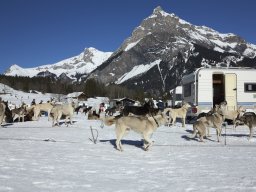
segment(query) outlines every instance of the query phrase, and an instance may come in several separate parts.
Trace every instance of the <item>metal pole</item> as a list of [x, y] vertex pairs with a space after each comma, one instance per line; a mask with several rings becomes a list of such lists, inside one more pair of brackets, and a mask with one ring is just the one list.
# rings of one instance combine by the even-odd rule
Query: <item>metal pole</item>
[[226, 140], [226, 129], [227, 123], [225, 121], [224, 125], [225, 129], [225, 147], [227, 145]]
[[[92, 126], [90, 126], [91, 134], [92, 134], [92, 138], [93, 139], [89, 138], [95, 145], [97, 143], [98, 133], [99, 132], [95, 129], [92, 129]], [[94, 136], [93, 130], [94, 131], [95, 130], [97, 134], [96, 139]]]

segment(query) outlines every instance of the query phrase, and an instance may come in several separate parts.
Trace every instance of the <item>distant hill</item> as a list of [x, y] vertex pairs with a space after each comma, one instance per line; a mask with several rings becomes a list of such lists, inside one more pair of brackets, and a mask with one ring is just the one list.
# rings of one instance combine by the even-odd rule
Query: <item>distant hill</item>
[[113, 52], [102, 52], [94, 48], [86, 48], [82, 53], [78, 55], [61, 61], [54, 64], [43, 65], [38, 67], [30, 68], [23, 68], [17, 65], [16, 64], [11, 66], [4, 74], [10, 76], [18, 76], [41, 77], [51, 77], [57, 79], [61, 79], [69, 81], [79, 81], [81, 77], [82, 76], [86, 76], [92, 71], [100, 65], [106, 60], [109, 58], [112, 53]]

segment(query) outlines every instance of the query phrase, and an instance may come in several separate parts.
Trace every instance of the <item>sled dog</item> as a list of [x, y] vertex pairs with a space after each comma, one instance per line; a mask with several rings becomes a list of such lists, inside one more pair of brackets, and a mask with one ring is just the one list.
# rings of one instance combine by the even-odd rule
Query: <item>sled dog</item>
[[122, 109], [121, 114], [124, 116], [129, 116], [127, 115], [132, 114], [138, 116], [143, 116], [150, 115], [148, 116], [157, 115], [159, 111], [159, 109], [155, 109], [150, 105], [151, 104], [146, 102], [143, 106], [127, 106], [127, 105]]
[[116, 140], [116, 148], [121, 151], [123, 151], [121, 140], [125, 134], [131, 130], [135, 131], [136, 132], [141, 133], [144, 140], [143, 147], [147, 151], [151, 145], [152, 146], [153, 142], [150, 138], [151, 134], [160, 126], [166, 123], [166, 118], [164, 114], [148, 117], [128, 116], [108, 117], [107, 117], [104, 121], [106, 125], [110, 125], [115, 124]]
[[48, 113], [48, 122], [50, 119], [49, 115], [53, 107], [53, 104], [49, 102], [49, 103], [36, 104], [33, 109], [34, 113], [33, 121], [34, 120], [38, 120], [39, 118], [40, 112], [41, 112], [43, 111]]
[[170, 125], [172, 120], [172, 124], [174, 124], [175, 126], [176, 120], [177, 117], [182, 119], [182, 127], [185, 127], [185, 124], [187, 112], [188, 108], [191, 107], [190, 104], [186, 103], [184, 103], [181, 108], [168, 108], [164, 109], [164, 113], [170, 112], [169, 113], [169, 118], [168, 125]]
[[212, 109], [207, 112], [201, 112], [199, 115], [198, 113], [197, 120], [201, 118], [202, 117], [208, 116], [214, 114], [216, 112], [215, 108], [210, 108]]
[[218, 105], [216, 105], [214, 111], [214, 113], [210, 115], [208, 115], [204, 117], [199, 118], [193, 125], [193, 134], [191, 137], [191, 138], [195, 138], [197, 133], [198, 132], [200, 136], [200, 141], [203, 141], [203, 138], [206, 134], [206, 127], [207, 129], [207, 136], [209, 136], [209, 127], [212, 127], [216, 129], [217, 139], [218, 142], [220, 142], [220, 139], [219, 139], [221, 132], [222, 128], [222, 124], [224, 121], [224, 116], [222, 113], [222, 111]]
[[63, 114], [65, 117], [65, 125], [67, 125], [67, 121], [68, 117], [70, 120], [70, 124], [74, 123], [72, 122], [72, 118], [74, 113], [74, 108], [73, 104], [64, 104], [62, 105], [56, 105], [52, 108], [50, 112], [50, 116], [53, 118], [52, 125], [53, 126], [55, 126], [55, 121], [58, 127], [59, 125], [59, 121], [61, 118]]
[[100, 119], [100, 115], [96, 113], [96, 110], [89, 110], [88, 115], [88, 120], [99, 120]]
[[249, 141], [253, 136], [253, 128], [256, 127], [256, 115], [254, 114], [250, 114], [246, 115], [246, 114], [242, 116], [238, 119], [243, 122], [245, 122], [243, 123], [249, 127], [249, 133], [250, 131], [249, 136]]
[[245, 113], [245, 109], [241, 106], [236, 110], [228, 110], [227, 105], [227, 103], [226, 102], [222, 102], [220, 105], [221, 110], [222, 108], [223, 114], [225, 117], [225, 119], [230, 120], [234, 121], [233, 122], [233, 129], [235, 129], [239, 121], [240, 120], [238, 120], [240, 116], [241, 116]]
[[114, 107], [108, 108], [105, 110], [105, 116], [113, 116], [113, 114], [117, 111], [115, 110], [117, 109], [115, 105]]
[[25, 106], [20, 106], [22, 107], [16, 108], [11, 110], [12, 114], [13, 121], [17, 120], [15, 119], [18, 118], [18, 122], [20, 122], [21, 117], [22, 118], [22, 122], [24, 122], [24, 117], [26, 114], [26, 110]]
[[87, 107], [83, 109], [83, 114], [84, 112], [86, 116], [87, 113], [88, 112], [92, 109], [91, 105], [90, 107]]

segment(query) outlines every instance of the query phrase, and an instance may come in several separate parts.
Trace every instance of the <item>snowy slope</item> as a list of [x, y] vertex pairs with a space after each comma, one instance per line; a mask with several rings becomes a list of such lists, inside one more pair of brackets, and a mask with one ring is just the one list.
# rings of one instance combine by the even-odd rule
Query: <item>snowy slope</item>
[[8, 101], [10, 107], [17, 107], [21, 106], [22, 102], [26, 102], [24, 103], [29, 104], [31, 103], [34, 98], [37, 104], [38, 103], [42, 100], [44, 103], [52, 99], [50, 98], [58, 98], [59, 96], [60, 95], [49, 93], [44, 93], [44, 94], [40, 92], [34, 91], [30, 93], [24, 93], [26, 92], [16, 90], [8, 86], [1, 83], [0, 84], [0, 96], [4, 101]]
[[100, 65], [106, 60], [109, 58], [112, 53], [113, 52], [102, 52], [94, 48], [86, 48], [82, 53], [78, 55], [61, 61], [54, 64], [52, 64], [44, 65], [32, 68], [22, 68], [17, 65], [13, 65], [6, 71], [5, 75], [13, 76], [17, 75], [18, 76], [27, 76], [32, 77], [36, 76], [39, 72], [43, 72], [48, 71], [55, 74], [59, 76], [63, 73], [67, 75], [68, 77], [73, 78], [73, 76], [77, 74], [75, 73], [83, 74], [87, 74], [89, 73]]
[[[56, 94], [52, 93], [43, 93], [33, 90], [32, 92], [32, 90], [28, 93], [22, 91], [16, 90], [8, 86], [1, 83], [0, 84], [0, 96], [4, 101], [8, 101], [9, 107], [12, 108], [21, 106], [23, 102], [29, 105], [30, 105], [33, 99], [35, 99], [36, 103], [38, 103], [42, 100], [44, 104], [45, 103], [53, 98], [56, 102], [61, 102], [65, 103], [66, 102], [70, 102], [74, 101], [76, 105], [79, 105], [76, 100], [69, 99], [68, 100], [67, 95]], [[83, 101], [83, 103], [87, 105], [92, 107], [98, 111], [99, 109], [100, 103], [108, 103], [109, 99], [106, 97], [96, 97], [94, 98], [88, 98], [87, 101]]]
[[115, 82], [116, 84], [120, 84], [124, 82], [129, 79], [142, 74], [146, 72], [150, 69], [156, 65], [158, 65], [161, 61], [162, 60], [157, 60], [149, 64], [145, 64], [145, 65], [143, 64], [135, 66], [132, 70], [126, 73]]

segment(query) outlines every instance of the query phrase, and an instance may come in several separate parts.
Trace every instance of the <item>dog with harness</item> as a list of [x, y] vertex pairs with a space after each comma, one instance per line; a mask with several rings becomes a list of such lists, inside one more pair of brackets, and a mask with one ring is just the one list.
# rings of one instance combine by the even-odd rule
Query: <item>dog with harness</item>
[[116, 146], [117, 150], [122, 151], [123, 151], [121, 141], [125, 134], [132, 130], [138, 133], [142, 134], [143, 140], [144, 138], [143, 146], [144, 150], [149, 150], [149, 147], [153, 145], [153, 141], [149, 138], [155, 130], [160, 126], [165, 124], [166, 122], [166, 118], [165, 114], [161, 113], [160, 115], [152, 116], [149, 117], [129, 116], [108, 117], [103, 120], [105, 124], [109, 126], [110, 125], [115, 124], [116, 140]]

